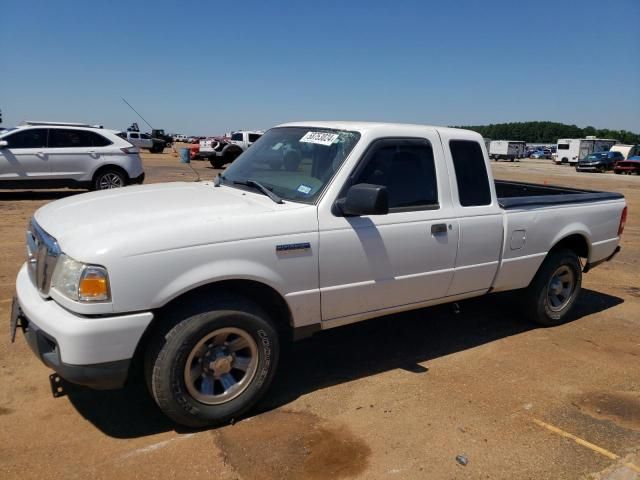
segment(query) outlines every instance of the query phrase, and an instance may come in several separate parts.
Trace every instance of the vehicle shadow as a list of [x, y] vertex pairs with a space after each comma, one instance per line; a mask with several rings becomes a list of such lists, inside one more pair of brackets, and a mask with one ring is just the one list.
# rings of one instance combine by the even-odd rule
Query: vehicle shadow
[[[428, 369], [421, 364], [429, 360], [479, 346], [503, 338], [520, 334], [539, 327], [521, 318], [518, 308], [518, 294], [497, 294], [460, 302], [460, 313], [456, 313], [450, 304], [389, 316], [318, 333], [313, 337], [295, 344], [284, 354], [274, 383], [266, 397], [250, 414], [255, 415], [284, 406], [305, 394], [324, 388], [394, 369], [402, 369], [418, 374], [426, 373]], [[131, 438], [154, 434], [170, 430], [185, 431], [164, 417], [148, 394], [143, 381], [122, 390], [101, 392], [85, 389], [69, 392], [69, 399], [80, 414], [107, 435], [118, 438]], [[623, 302], [621, 298], [583, 288], [570, 322], [613, 307]]]
[[1, 191], [0, 189], [0, 201], [36, 200], [55, 200], [86, 192], [86, 190], [41, 190]]

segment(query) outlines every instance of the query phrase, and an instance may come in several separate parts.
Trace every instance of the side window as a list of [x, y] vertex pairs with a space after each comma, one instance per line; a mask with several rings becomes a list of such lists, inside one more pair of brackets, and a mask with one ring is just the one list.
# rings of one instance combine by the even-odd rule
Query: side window
[[139, 139], [139, 134], [137, 133], [130, 133], [130, 138]]
[[87, 134], [92, 133], [81, 130], [50, 129], [49, 138], [49, 148], [64, 148], [87, 147], [93, 146], [92, 144], [91, 137]]
[[5, 137], [3, 140], [8, 141], [8, 148], [42, 148], [47, 146], [47, 129], [29, 129], [27, 130], [22, 130]]
[[480, 145], [476, 141], [458, 140], [451, 140], [449, 143], [453, 161], [457, 183], [460, 204], [463, 206], [474, 206], [489, 205], [491, 202], [491, 196], [488, 176], [485, 162]]
[[113, 144], [110, 140], [103, 136], [97, 133], [93, 132], [83, 132], [90, 138], [91, 144], [92, 146], [97, 147], [102, 147], [107, 146]]
[[241, 141], [243, 140], [243, 136], [242, 133], [233, 133], [231, 136], [231, 140], [234, 141]]
[[142, 134], [139, 136], [143, 139], [151, 139], [151, 136], [147, 134]]
[[260, 134], [249, 134], [248, 137], [250, 143], [253, 143], [258, 140], [261, 136]]
[[357, 175], [353, 184], [365, 183], [386, 186], [388, 191], [390, 211], [432, 209], [438, 207], [437, 181], [432, 147], [427, 141], [385, 140], [367, 156], [365, 167]]

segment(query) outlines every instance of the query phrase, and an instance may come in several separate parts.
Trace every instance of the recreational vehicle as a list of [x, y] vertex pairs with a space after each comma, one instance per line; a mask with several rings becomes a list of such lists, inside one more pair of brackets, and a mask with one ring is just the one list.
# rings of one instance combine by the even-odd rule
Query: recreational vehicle
[[555, 160], [556, 164], [563, 164], [567, 163], [575, 165], [580, 160], [584, 158], [591, 153], [605, 151], [609, 151], [612, 146], [619, 142], [614, 139], [605, 139], [589, 136], [583, 139], [559, 139], [557, 145], [557, 155]]

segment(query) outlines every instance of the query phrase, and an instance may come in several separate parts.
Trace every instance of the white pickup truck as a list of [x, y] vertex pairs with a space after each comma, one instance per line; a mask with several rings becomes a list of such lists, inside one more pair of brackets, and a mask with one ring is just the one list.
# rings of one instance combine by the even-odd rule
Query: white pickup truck
[[232, 133], [230, 137], [214, 137], [201, 140], [198, 155], [201, 158], [207, 159], [214, 168], [221, 168], [226, 164], [232, 163], [237, 157], [245, 151], [263, 135], [264, 131], [238, 131]]
[[565, 322], [580, 292], [582, 273], [616, 255], [627, 214], [623, 195], [493, 180], [483, 137], [471, 131], [414, 125], [340, 122], [289, 123], [271, 129], [213, 182], [156, 184], [78, 195], [50, 203], [36, 211], [27, 231], [28, 258], [17, 277], [17, 295], [11, 315], [12, 335], [20, 327], [35, 354], [65, 380], [98, 388], [116, 388], [131, 380], [131, 366], [142, 361], [150, 392], [162, 410], [177, 423], [193, 426], [224, 422], [243, 414], [265, 393], [275, 373], [281, 344], [319, 331], [384, 315], [507, 290], [521, 289], [523, 315], [545, 326]]

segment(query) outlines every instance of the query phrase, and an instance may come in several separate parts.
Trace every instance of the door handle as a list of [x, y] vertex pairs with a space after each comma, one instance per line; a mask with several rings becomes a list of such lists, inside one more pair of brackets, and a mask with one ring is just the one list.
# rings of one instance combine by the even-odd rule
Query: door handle
[[40, 157], [44, 157], [45, 156], [45, 152], [43, 151], [38, 151], [36, 155]]
[[433, 224], [431, 227], [431, 233], [432, 235], [445, 234], [447, 233], [447, 226], [444, 222], [440, 224]]

